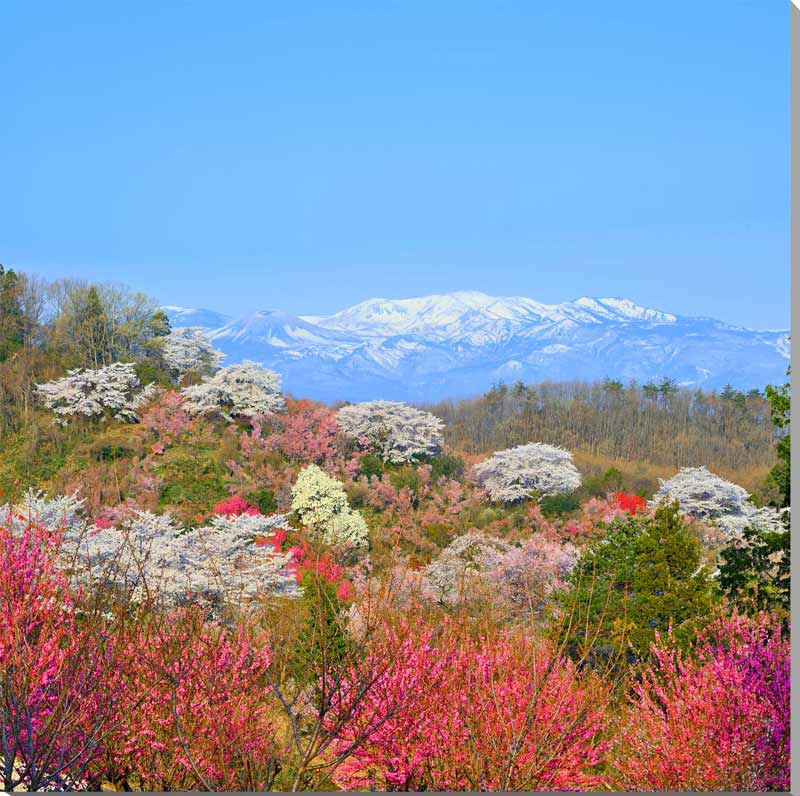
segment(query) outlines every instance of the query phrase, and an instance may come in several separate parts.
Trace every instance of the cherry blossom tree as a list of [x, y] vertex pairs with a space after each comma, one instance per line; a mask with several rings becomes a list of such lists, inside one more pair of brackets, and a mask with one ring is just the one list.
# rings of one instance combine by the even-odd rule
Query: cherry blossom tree
[[178, 604], [193, 599], [204, 599], [213, 602], [241, 603], [262, 594], [295, 592], [294, 576], [287, 566], [292, 560], [291, 553], [283, 553], [258, 541], [286, 527], [286, 519], [280, 515], [266, 516], [247, 514], [214, 516], [207, 525], [180, 532], [169, 515], [141, 511], [116, 526], [104, 528], [88, 527], [71, 546], [65, 544], [64, 557], [71, 556], [69, 568], [81, 583], [113, 582], [141, 598], [164, 598]]
[[485, 581], [487, 571], [498, 568], [502, 559], [513, 550], [511, 546], [502, 540], [476, 531], [471, 531], [454, 539], [441, 553], [438, 558], [425, 568], [423, 587], [433, 598], [449, 604], [456, 604], [466, 597], [478, 585]]
[[572, 492], [581, 485], [580, 474], [572, 462], [572, 454], [564, 449], [542, 443], [529, 443], [499, 452], [472, 467], [472, 478], [481, 485], [492, 500], [509, 503], [533, 497]]
[[180, 327], [172, 330], [169, 335], [162, 338], [161, 347], [161, 353], [168, 368], [179, 376], [191, 371], [203, 373], [211, 373], [218, 369], [224, 356], [221, 352], [213, 348], [211, 341], [205, 333], [198, 327]]
[[298, 514], [302, 523], [325, 543], [357, 547], [366, 545], [368, 541], [368, 528], [364, 519], [358, 512], [350, 507], [347, 496], [341, 483], [316, 465], [309, 465], [301, 471], [292, 489], [292, 510]]
[[434, 456], [442, 450], [443, 443], [442, 438], [443, 421], [430, 413], [400, 402], [384, 401], [374, 401], [341, 407], [337, 414], [337, 421], [343, 433], [382, 457], [384, 461], [396, 463], [413, 462], [424, 456]]
[[247, 361], [223, 368], [202, 383], [184, 388], [182, 393], [186, 400], [184, 409], [192, 415], [220, 415], [228, 420], [238, 416], [248, 418], [261, 414], [268, 414], [284, 410], [285, 404], [281, 391], [281, 380], [278, 374], [253, 362]]
[[68, 371], [65, 377], [36, 386], [37, 393], [45, 406], [55, 413], [60, 423], [66, 423], [73, 418], [106, 419], [111, 418], [127, 422], [137, 422], [136, 410], [141, 393], [141, 386], [133, 363], [117, 362], [97, 369], [76, 369]]
[[719, 528], [729, 537], [741, 537], [745, 528], [751, 527], [769, 531], [784, 531], [782, 513], [770, 507], [758, 507], [749, 501], [750, 495], [743, 487], [717, 476], [704, 467], [687, 467], [681, 469], [671, 480], [660, 479], [660, 488], [649, 505], [653, 506], [664, 500], [678, 502], [681, 513], [707, 522]]

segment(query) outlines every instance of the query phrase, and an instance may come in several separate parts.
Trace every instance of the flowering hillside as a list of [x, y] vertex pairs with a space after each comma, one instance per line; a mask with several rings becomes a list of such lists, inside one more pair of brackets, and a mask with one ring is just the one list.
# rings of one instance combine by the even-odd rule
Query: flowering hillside
[[[470, 406], [436, 412], [384, 401], [336, 408], [283, 394], [280, 376], [253, 363], [224, 367], [207, 339], [195, 330], [177, 334], [153, 317], [122, 356], [119, 341], [93, 351], [94, 338], [75, 338], [68, 370], [30, 350], [0, 363], [3, 404], [0, 471], [0, 785], [6, 790], [603, 790], [786, 790], [789, 785], [789, 643], [787, 389], [771, 391], [777, 465], [760, 473], [725, 456], [658, 461], [604, 456], [599, 437], [580, 439], [586, 415], [560, 439], [518, 435], [535, 427], [531, 392], [516, 413], [507, 393], [486, 396], [487, 418], [468, 446], [456, 444], [469, 431]], [[483, 445], [481, 433], [509, 444]], [[672, 393], [654, 398], [668, 411]]]

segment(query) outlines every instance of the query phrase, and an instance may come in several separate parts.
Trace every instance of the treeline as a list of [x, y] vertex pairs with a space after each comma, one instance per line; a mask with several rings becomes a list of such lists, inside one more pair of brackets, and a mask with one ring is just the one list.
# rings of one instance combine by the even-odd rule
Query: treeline
[[615, 459], [644, 460], [671, 467], [717, 464], [730, 470], [769, 467], [775, 463], [775, 432], [770, 422], [770, 406], [766, 398], [758, 389], [745, 393], [727, 387], [721, 393], [682, 389], [669, 380], [640, 386], [633, 383], [627, 386], [614, 379], [596, 383], [572, 382], [546, 382], [536, 385], [499, 383], [480, 398], [443, 402], [427, 407], [446, 422], [445, 439], [455, 449], [473, 453], [497, 450], [532, 441], [540, 441]]
[[41, 278], [9, 270], [0, 265], [0, 434], [19, 429], [33, 408], [35, 384], [62, 375], [66, 369], [82, 367], [97, 368], [118, 361], [135, 362], [143, 381], [159, 380], [165, 376], [157, 339], [170, 333], [169, 321], [154, 299], [123, 286], [106, 284], [98, 285], [75, 279], [61, 279], [49, 282]]

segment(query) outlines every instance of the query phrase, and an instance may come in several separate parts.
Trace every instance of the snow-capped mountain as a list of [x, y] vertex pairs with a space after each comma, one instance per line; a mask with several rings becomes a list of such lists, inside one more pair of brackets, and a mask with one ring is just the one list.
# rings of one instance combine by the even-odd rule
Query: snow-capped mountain
[[380, 398], [422, 401], [478, 394], [498, 380], [534, 382], [569, 379], [592, 380], [608, 377], [644, 382], [669, 377], [684, 385], [718, 389], [728, 383], [743, 389], [783, 381], [789, 357], [788, 331], [753, 331], [707, 318], [684, 317], [641, 306], [622, 298], [582, 298], [553, 306], [525, 297], [493, 297], [479, 292], [460, 292], [399, 300], [371, 299], [328, 316], [294, 316], [278, 310], [262, 310], [234, 319], [209, 310], [164, 306], [173, 326], [198, 326], [206, 330], [229, 364], [250, 358], [282, 373], [285, 388], [294, 394], [325, 400], [363, 400]]

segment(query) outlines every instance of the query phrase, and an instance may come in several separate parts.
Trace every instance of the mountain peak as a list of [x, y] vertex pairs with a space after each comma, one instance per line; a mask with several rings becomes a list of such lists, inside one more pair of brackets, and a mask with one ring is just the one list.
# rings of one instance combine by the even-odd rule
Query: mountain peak
[[282, 374], [286, 388], [295, 394], [325, 400], [434, 400], [480, 393], [499, 380], [537, 382], [563, 379], [589, 381], [608, 377], [643, 382], [669, 377], [681, 384], [716, 388], [729, 382], [740, 388], [761, 387], [781, 380], [789, 357], [788, 332], [747, 330], [707, 318], [689, 318], [642, 306], [622, 297], [583, 297], [559, 304], [548, 304], [520, 296], [495, 297], [479, 291], [466, 290], [404, 299], [372, 298], [328, 316], [298, 316], [276, 309], [259, 310], [234, 320], [207, 310], [164, 307], [174, 326], [203, 326], [231, 364], [245, 359], [260, 361]]

